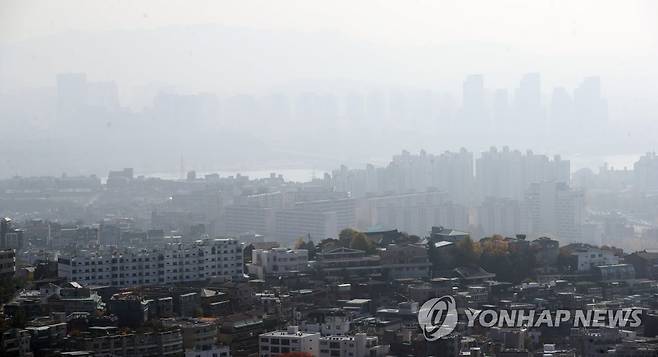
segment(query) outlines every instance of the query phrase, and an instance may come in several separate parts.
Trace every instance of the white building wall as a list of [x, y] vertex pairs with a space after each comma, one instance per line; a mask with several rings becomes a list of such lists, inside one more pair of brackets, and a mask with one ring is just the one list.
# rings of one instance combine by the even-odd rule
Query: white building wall
[[275, 274], [284, 275], [293, 272], [297, 272], [305, 270], [308, 264], [308, 251], [303, 249], [272, 248], [268, 250], [258, 249], [252, 250], [252, 263], [249, 267], [249, 272], [257, 275], [260, 279], [264, 279], [266, 275]]
[[215, 239], [200, 241], [190, 244], [172, 244], [160, 249], [108, 253], [104, 255], [98, 255], [93, 252], [82, 253], [72, 257], [61, 257], [58, 262], [58, 276], [84, 284], [123, 286], [160, 284], [204, 280], [210, 278], [219, 278], [227, 280], [240, 279], [243, 273], [242, 245], [233, 239]]
[[274, 331], [259, 335], [259, 357], [265, 357], [276, 356], [283, 353], [292, 352], [307, 352], [315, 356], [319, 356], [319, 345], [320, 333], [308, 333], [300, 332], [297, 326], [290, 326], [287, 331]]
[[606, 250], [602, 250], [598, 248], [590, 248], [584, 251], [578, 251], [573, 253], [577, 258], [577, 270], [581, 272], [590, 271], [592, 267], [596, 266], [607, 265], [613, 265], [619, 263], [619, 258], [611, 252]]

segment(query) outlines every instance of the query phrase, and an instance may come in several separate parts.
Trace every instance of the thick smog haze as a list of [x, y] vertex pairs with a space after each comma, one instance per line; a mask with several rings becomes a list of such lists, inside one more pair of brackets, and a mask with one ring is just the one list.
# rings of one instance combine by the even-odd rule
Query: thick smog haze
[[577, 357], [649, 357], [658, 352], [658, 1], [363, 0], [171, 0], [0, 0], [0, 356], [43, 357], [74, 356], [157, 357]]
[[[492, 76], [491, 85], [509, 87], [520, 73], [539, 70], [550, 78], [548, 84], [572, 85], [581, 76], [594, 73], [620, 80], [629, 75], [624, 68], [655, 63], [658, 37], [654, 16], [658, 10], [653, 2], [618, 2], [596, 1], [570, 2], [536, 1], [530, 6], [524, 2], [417, 1], [401, 3], [384, 1], [334, 2], [329, 5], [311, 1], [277, 1], [161, 2], [153, 1], [123, 2], [67, 1], [61, 2], [3, 1], [0, 41], [30, 50], [30, 41], [55, 42], [51, 48], [43, 49], [42, 56], [53, 55], [47, 62], [35, 64], [54, 72], [79, 71], [112, 77], [127, 86], [155, 81], [180, 81], [191, 90], [249, 91], [260, 88], [279, 85], [291, 76], [301, 80], [342, 78], [408, 85], [437, 85], [432, 81], [445, 78], [460, 79], [458, 74], [482, 72]], [[309, 60], [307, 74], [288, 69], [248, 81], [261, 86], [235, 88], [234, 78], [197, 83], [201, 74], [185, 78], [185, 74], [197, 72], [186, 65], [204, 61], [195, 54], [211, 55], [216, 62], [216, 74], [218, 69], [233, 68], [230, 59], [239, 56], [219, 51], [230, 45], [234, 51], [259, 49], [263, 42], [270, 43], [261, 53], [286, 58], [288, 51], [297, 56], [307, 51], [306, 58], [299, 58], [299, 64]], [[140, 58], [133, 51], [144, 46], [143, 52], [160, 50], [189, 57], [176, 69], [182, 77], [149, 78], [151, 66], [166, 72], [167, 66], [138, 61], [130, 66], [135, 68], [122, 77], [123, 67], [103, 68], [101, 63]], [[382, 68], [393, 71], [394, 78], [362, 74], [341, 62], [332, 47], [321, 50], [326, 40], [339, 45], [366, 47], [362, 53], [343, 53], [363, 67], [371, 48], [379, 49], [384, 56]], [[35, 68], [25, 68], [22, 77], [26, 84], [49, 85], [53, 79]], [[113, 46], [98, 51], [87, 43], [78, 43], [101, 32], [100, 36], [117, 37]], [[248, 63], [235, 69], [241, 74], [253, 69], [274, 67], [251, 58], [239, 58]], [[246, 41], [226, 44], [226, 38], [213, 38], [208, 30], [229, 36], [247, 36]], [[335, 63], [327, 68], [315, 65], [316, 61], [331, 53]], [[198, 43], [177, 43], [176, 34], [198, 39]], [[472, 57], [489, 51], [498, 56], [484, 60]], [[24, 68], [5, 67], [4, 76], [11, 72]], [[657, 71], [647, 68], [645, 75], [655, 75]], [[145, 38], [128, 41], [139, 34]], [[444, 65], [460, 65], [448, 70]], [[318, 44], [307, 50], [303, 45]], [[133, 78], [136, 72], [144, 75]]]
[[[386, 164], [389, 156], [402, 150], [439, 152], [464, 147], [477, 152], [494, 145], [566, 155], [581, 167], [612, 163], [629, 166], [640, 155], [655, 148], [650, 132], [656, 130], [658, 41], [657, 6], [651, 1], [516, 2], [432, 1], [391, 2], [387, 1], [334, 2], [294, 1], [191, 1], [179, 2], [137, 1], [2, 1], [0, 7], [0, 108], [4, 128], [18, 134], [36, 130], [29, 138], [13, 135], [0, 145], [13, 155], [0, 173], [3, 177], [19, 174], [100, 173], [117, 166], [137, 166], [144, 172], [179, 172], [181, 160], [188, 166], [209, 171], [296, 168], [328, 170], [340, 164], [362, 166], [366, 163]], [[599, 95], [605, 103], [605, 125], [596, 133], [580, 133], [567, 114], [558, 119], [562, 97], [569, 107], [576, 90], [587, 77], [597, 77]], [[82, 73], [96, 95], [106, 108], [74, 98], [92, 112], [63, 114], [60, 74]], [[537, 113], [518, 111], [523, 98], [517, 94], [522, 78], [529, 73], [539, 73]], [[482, 107], [469, 115], [464, 109], [466, 77], [482, 74]], [[498, 116], [509, 116], [506, 126], [490, 132]], [[606, 146], [593, 144], [600, 136], [609, 138]], [[522, 126], [510, 117], [528, 116]], [[188, 101], [185, 111], [172, 101]], [[163, 107], [168, 104], [178, 108], [179, 113]], [[29, 159], [17, 159], [30, 152]]]

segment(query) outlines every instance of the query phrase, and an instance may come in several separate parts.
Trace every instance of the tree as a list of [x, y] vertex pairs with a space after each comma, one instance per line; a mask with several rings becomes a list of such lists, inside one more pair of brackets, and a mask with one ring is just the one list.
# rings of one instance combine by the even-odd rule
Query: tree
[[535, 264], [534, 255], [525, 250], [519, 249], [512, 249], [508, 240], [498, 234], [493, 236], [481, 239], [479, 243], [481, 248], [480, 263], [485, 270], [495, 273], [499, 280], [508, 281], [514, 283], [520, 283], [532, 275], [535, 268]]
[[479, 243], [482, 253], [486, 253], [496, 255], [503, 255], [509, 251], [509, 247], [507, 241], [500, 235], [493, 235], [492, 237], [488, 237], [481, 239]]
[[468, 235], [462, 240], [458, 241], [456, 244], [456, 261], [461, 265], [470, 266], [474, 266], [479, 265], [480, 252], [479, 245], [476, 245]]
[[316, 256], [316, 247], [313, 241], [311, 240], [310, 240], [306, 242], [306, 248], [305, 248], [308, 252], [308, 259], [310, 260], [314, 260]]
[[17, 291], [21, 289], [24, 285], [24, 283], [21, 279], [14, 277], [9, 278], [0, 280], [0, 304], [5, 304], [13, 299]]
[[365, 234], [359, 232], [351, 241], [350, 244], [350, 248], [355, 249], [362, 250], [366, 252], [367, 254], [371, 254], [375, 252], [375, 248], [373, 243], [369, 241]]
[[306, 242], [303, 236], [301, 237], [300, 237], [296, 240], [294, 245], [294, 249], [306, 249]]
[[294, 248], [297, 249], [304, 249], [308, 251], [308, 259], [312, 261], [315, 257], [316, 253], [316, 247], [313, 241], [309, 239], [308, 241], [305, 240], [303, 236], [302, 235], [295, 243]]
[[357, 236], [364, 233], [360, 232], [351, 228], [345, 228], [339, 233], [339, 237], [338, 241], [341, 247], [350, 247], [352, 240]]
[[396, 238], [395, 238], [394, 242], [398, 244], [414, 244], [418, 243], [422, 240], [419, 236], [415, 235], [411, 235], [405, 232], [400, 232]]
[[339, 241], [337, 239], [331, 238], [327, 238], [320, 241], [317, 248], [321, 251], [325, 251], [333, 249], [340, 247]]

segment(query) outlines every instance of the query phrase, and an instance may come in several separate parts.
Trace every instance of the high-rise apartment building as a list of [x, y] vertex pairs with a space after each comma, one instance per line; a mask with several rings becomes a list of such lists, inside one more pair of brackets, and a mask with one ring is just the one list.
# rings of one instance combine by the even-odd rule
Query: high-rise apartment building
[[581, 230], [583, 222], [584, 206], [584, 196], [582, 191], [570, 189], [565, 183], [547, 182], [542, 183], [533, 183], [527, 191], [525, 196], [524, 211], [528, 232], [542, 235], [546, 234], [555, 236], [562, 241], [575, 241], [581, 238]]

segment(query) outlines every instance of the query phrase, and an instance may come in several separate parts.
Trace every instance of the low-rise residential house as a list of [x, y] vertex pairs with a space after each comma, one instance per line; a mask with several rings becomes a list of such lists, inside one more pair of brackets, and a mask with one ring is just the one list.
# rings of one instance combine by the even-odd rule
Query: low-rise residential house
[[25, 329], [12, 328], [3, 332], [0, 338], [0, 355], [5, 356], [30, 357], [33, 355], [30, 344], [31, 336], [30, 332]]
[[319, 356], [319, 342], [321, 337], [319, 333], [306, 333], [299, 330], [298, 326], [290, 326], [284, 331], [275, 331], [269, 332], [259, 335], [259, 357], [265, 357], [276, 356], [282, 354], [294, 352], [305, 352], [315, 356]]
[[260, 249], [254, 249], [252, 252], [252, 263], [248, 265], [249, 273], [258, 276], [259, 279], [264, 279], [269, 276], [286, 276], [298, 273], [308, 269], [308, 251], [304, 249], [273, 248], [268, 250]]
[[389, 351], [388, 346], [378, 345], [378, 338], [373, 336], [368, 336], [364, 333], [359, 333], [352, 336], [330, 336], [320, 337], [318, 357], [373, 357], [386, 356]]
[[365, 251], [341, 247], [318, 253], [317, 256], [317, 266], [320, 271], [327, 275], [332, 275], [359, 276], [366, 277], [372, 274], [380, 274], [382, 270], [380, 262], [380, 256], [376, 255], [367, 255]]
[[228, 346], [218, 345], [205, 345], [207, 346], [202, 346], [198, 348], [190, 349], [185, 349], [185, 357], [231, 357], [230, 349]]
[[624, 261], [629, 264], [633, 265], [635, 270], [637, 278], [647, 278], [652, 279], [658, 277], [658, 251], [650, 251], [644, 250], [642, 251], [635, 252], [624, 257]]
[[593, 267], [607, 265], [614, 265], [619, 263], [619, 258], [611, 251], [589, 246], [584, 246], [573, 250], [571, 254], [575, 261], [576, 270], [579, 272], [589, 272]]
[[611, 265], [605, 265], [597, 266], [592, 269], [594, 274], [595, 278], [602, 281], [613, 281], [628, 280], [635, 279], [636, 276], [634, 266], [629, 264], [613, 264]]
[[3, 250], [0, 250], [0, 278], [5, 279], [10, 278], [8, 277], [13, 277], [16, 271], [16, 255], [14, 249], [7, 249]]
[[141, 356], [145, 357], [168, 356], [182, 356], [184, 351], [182, 335], [180, 329], [165, 330], [141, 333], [120, 333], [110, 334], [104, 333], [93, 336], [87, 336], [82, 338], [82, 346], [85, 350], [94, 352], [94, 356], [107, 357], [118, 357]]
[[381, 258], [380, 263], [381, 263], [383, 272], [393, 279], [410, 278], [417, 278], [421, 279], [430, 277], [432, 264], [429, 259], [426, 246], [418, 244], [413, 244], [401, 245], [391, 244], [378, 251]]
[[534, 257], [536, 266], [544, 271], [548, 271], [557, 264], [559, 253], [559, 241], [546, 237], [541, 237], [530, 242], [530, 248]]

